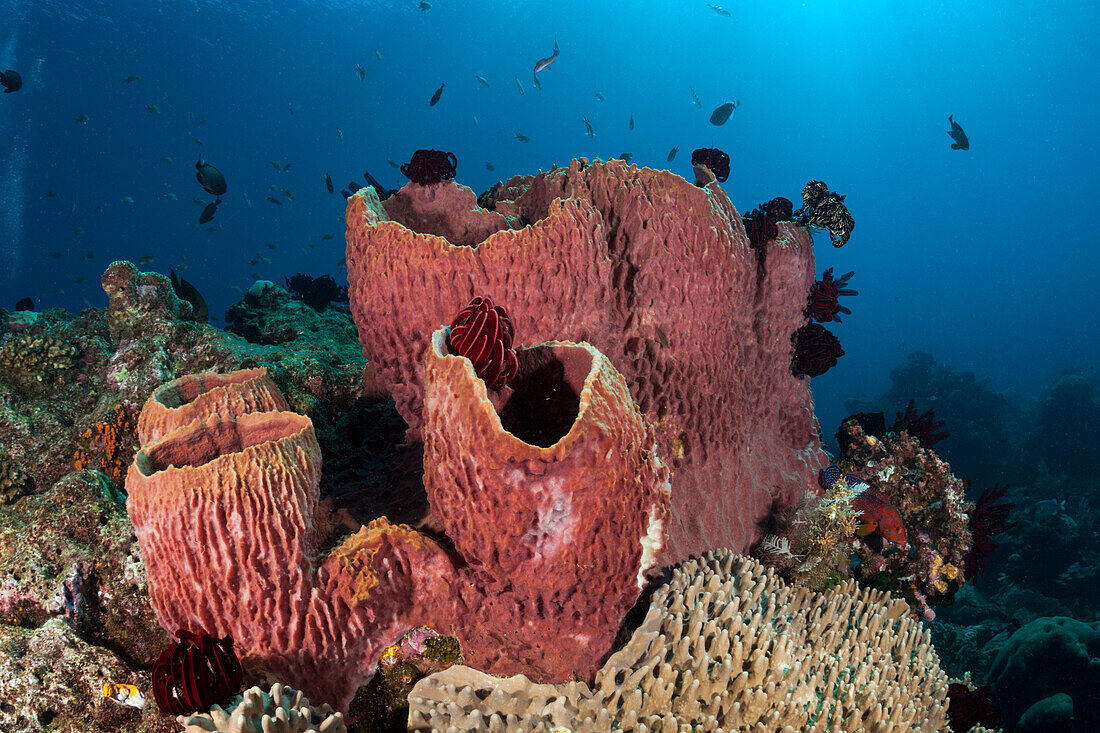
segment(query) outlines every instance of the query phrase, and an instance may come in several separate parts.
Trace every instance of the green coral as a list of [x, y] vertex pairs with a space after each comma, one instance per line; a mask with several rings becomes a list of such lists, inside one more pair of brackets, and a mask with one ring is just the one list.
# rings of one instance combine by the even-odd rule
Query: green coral
[[14, 459], [0, 451], [0, 504], [11, 504], [21, 496], [30, 492], [33, 488], [33, 480], [25, 473]]
[[5, 344], [0, 350], [0, 382], [22, 391], [44, 391], [50, 387], [59, 384], [70, 369], [76, 365], [76, 359], [79, 352], [76, 347], [61, 340], [38, 335], [24, 335]]

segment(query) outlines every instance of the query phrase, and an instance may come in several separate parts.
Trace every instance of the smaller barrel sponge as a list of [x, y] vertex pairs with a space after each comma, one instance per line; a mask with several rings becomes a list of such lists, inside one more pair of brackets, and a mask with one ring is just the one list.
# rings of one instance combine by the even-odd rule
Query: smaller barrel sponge
[[24, 335], [5, 344], [0, 350], [0, 382], [23, 391], [43, 391], [59, 383], [67, 372], [76, 364], [76, 359], [79, 352], [76, 347], [61, 340], [37, 335]]
[[230, 712], [215, 704], [210, 713], [177, 717], [177, 722], [183, 726], [183, 733], [207, 733], [215, 731], [222, 733], [250, 733], [261, 730], [267, 733], [347, 733], [342, 713], [336, 712], [327, 704], [317, 707], [312, 706], [302, 692], [277, 683], [272, 685], [268, 693], [257, 686], [244, 691], [240, 702]]
[[907, 604], [885, 593], [859, 588], [851, 580], [823, 594], [787, 584], [758, 561], [721, 549], [675, 568], [670, 581], [655, 592], [646, 617], [624, 648], [611, 655], [590, 688], [583, 681], [557, 685], [535, 684], [522, 676], [496, 678], [460, 665], [422, 679], [411, 692], [409, 730], [478, 730], [518, 732], [566, 728], [574, 733], [618, 730], [769, 731], [938, 731], [946, 729], [947, 680], [930, 641], [930, 632], [908, 614]]

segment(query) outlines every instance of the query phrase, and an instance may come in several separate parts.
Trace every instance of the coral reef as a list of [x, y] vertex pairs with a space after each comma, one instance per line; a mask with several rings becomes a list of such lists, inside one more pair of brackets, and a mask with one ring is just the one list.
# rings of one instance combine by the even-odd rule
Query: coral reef
[[[1036, 703], [1060, 692], [1069, 696], [1077, 730], [1085, 731], [1100, 730], [1100, 621], [1088, 623], [1065, 617], [1039, 618], [1022, 627], [1013, 634], [995, 659], [989, 675], [993, 691], [992, 700], [1002, 708], [1010, 726]], [[1038, 717], [1036, 710], [1032, 715]]]
[[408, 185], [381, 206], [366, 190], [349, 199], [347, 212], [349, 289], [361, 344], [373, 367], [374, 385], [392, 396], [415, 441], [422, 425], [424, 358], [429, 335], [479, 292], [507, 304], [521, 346], [562, 338], [593, 343], [623, 374], [644, 414], [656, 424], [659, 455], [673, 467], [673, 505], [666, 562], [717, 547], [749, 548], [760, 536], [759, 522], [777, 505], [792, 504], [825, 461], [819, 447], [808, 384], [789, 374], [790, 336], [803, 321], [804, 296], [814, 279], [813, 253], [806, 232], [794, 224], [781, 224], [764, 268], [751, 250], [742, 223], [724, 191], [713, 181], [698, 189], [669, 172], [635, 168], [620, 161], [590, 163], [582, 159], [544, 174], [512, 177], [495, 195], [495, 212], [478, 208], [472, 190], [447, 182], [431, 187]]
[[719, 550], [674, 569], [670, 581], [655, 592], [644, 620], [624, 647], [610, 656], [591, 686], [578, 680], [560, 685], [535, 684], [523, 676], [500, 679], [460, 665], [419, 681], [410, 696], [410, 730], [546, 731], [552, 726], [574, 731], [651, 730], [754, 730], [779, 732], [849, 730], [936, 731], [945, 729], [947, 680], [940, 668], [927, 631], [907, 616], [907, 604], [875, 591], [859, 591], [851, 581], [822, 594], [784, 584], [760, 563]]
[[968, 515], [974, 506], [966, 501], [964, 484], [951, 473], [950, 466], [907, 434], [889, 434], [881, 440], [866, 436], [858, 422], [849, 419], [841, 426], [849, 438], [849, 449], [838, 464], [844, 472], [857, 472], [886, 496], [901, 515], [913, 551], [905, 552], [888, 545], [880, 547], [868, 542], [858, 542], [853, 549], [858, 561], [856, 572], [861, 581], [905, 597], [928, 619], [934, 618], [932, 606], [950, 599], [966, 579], [962, 570], [972, 542]]
[[17, 460], [7, 455], [4, 450], [0, 447], [0, 505], [12, 503], [21, 496], [33, 490], [33, 479], [25, 473]]

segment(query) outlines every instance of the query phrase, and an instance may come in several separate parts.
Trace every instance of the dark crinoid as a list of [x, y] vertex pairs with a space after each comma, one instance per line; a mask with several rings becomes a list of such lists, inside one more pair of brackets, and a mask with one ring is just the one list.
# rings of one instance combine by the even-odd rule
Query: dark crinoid
[[794, 347], [794, 353], [791, 364], [791, 371], [796, 376], [807, 376], [814, 377], [822, 375], [837, 363], [837, 358], [845, 354], [839, 341], [832, 333], [817, 323], [809, 323], [796, 330], [792, 336], [792, 343]]
[[949, 433], [936, 431], [944, 426], [945, 421], [935, 421], [935, 416], [932, 407], [923, 413], [918, 415], [915, 408], [915, 401], [911, 399], [904, 412], [897, 414], [893, 428], [893, 432], [905, 431], [912, 437], [916, 438], [924, 448], [929, 448], [934, 444], [948, 437]]
[[991, 703], [989, 698], [991, 690], [989, 684], [972, 689], [965, 683], [949, 683], [947, 692], [949, 703], [948, 711], [951, 730], [955, 733], [964, 733], [979, 725], [989, 729], [996, 729], [1003, 721], [1003, 716], [1000, 710]]
[[693, 151], [691, 161], [693, 166], [698, 165], [704, 165], [713, 173], [717, 181], [722, 182], [726, 181], [730, 172], [730, 159], [728, 155], [720, 149], [712, 148], [700, 148]]
[[323, 312], [332, 302], [348, 302], [348, 295], [347, 286], [339, 286], [330, 274], [317, 277], [299, 273], [285, 280], [286, 289], [312, 308], [318, 312]]
[[966, 578], [973, 579], [984, 570], [985, 560], [992, 555], [999, 545], [991, 537], [1002, 532], [1010, 526], [1007, 521], [1014, 504], [1010, 502], [1000, 502], [1007, 490], [1007, 485], [1001, 488], [996, 485], [991, 489], [987, 489], [982, 492], [970, 517], [969, 523], [972, 536], [972, 545], [966, 557], [964, 571]]
[[242, 686], [243, 674], [239, 660], [233, 650], [233, 640], [227, 636], [219, 640], [207, 634], [197, 634], [180, 629], [177, 633], [178, 640], [165, 649], [154, 663], [152, 669], [152, 680], [155, 699], [162, 712], [174, 715], [183, 715], [197, 711], [207, 711], [215, 703], [220, 702], [237, 693]]
[[410, 162], [402, 165], [399, 170], [413, 182], [420, 185], [432, 185], [446, 179], [452, 179], [456, 176], [457, 160], [453, 153], [436, 150], [419, 149], [414, 153]]
[[760, 207], [772, 218], [778, 222], [791, 221], [793, 216], [793, 203], [788, 199], [784, 197], [777, 197]]
[[802, 192], [803, 207], [793, 213], [799, 223], [806, 226], [819, 226], [828, 230], [833, 245], [839, 248], [847, 242], [854, 227], [854, 220], [844, 203], [845, 196], [829, 191], [825, 183], [814, 180], [807, 183]]
[[822, 279], [815, 282], [810, 289], [807, 306], [804, 310], [805, 315], [821, 323], [829, 321], [841, 322], [840, 313], [851, 314], [851, 310], [839, 304], [838, 296], [851, 296], [858, 295], [858, 291], [845, 287], [850, 279], [854, 275], [854, 271], [849, 271], [839, 278], [834, 280], [832, 274], [833, 268], [829, 268], [823, 274]]
[[491, 298], [478, 296], [473, 299], [458, 315], [451, 324], [448, 336], [448, 346], [451, 354], [468, 357], [473, 364], [476, 374], [492, 389], [500, 390], [518, 373], [518, 358], [513, 348], [514, 324], [502, 306], [494, 306]]
[[778, 237], [778, 227], [775, 220], [759, 207], [743, 217], [743, 222], [751, 248], [757, 248]]

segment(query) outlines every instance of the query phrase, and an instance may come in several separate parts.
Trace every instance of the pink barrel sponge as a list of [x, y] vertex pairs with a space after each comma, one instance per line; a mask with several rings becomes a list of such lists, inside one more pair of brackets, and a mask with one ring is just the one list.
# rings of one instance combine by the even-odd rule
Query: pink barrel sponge
[[347, 215], [349, 295], [364, 354], [371, 360], [373, 385], [391, 395], [416, 440], [422, 427], [427, 337], [477, 295], [487, 295], [506, 307], [515, 324], [516, 348], [557, 339], [592, 343], [624, 376], [634, 399], [655, 427], [659, 455], [672, 466], [672, 507], [664, 562], [676, 562], [717, 547], [747, 548], [759, 538], [759, 523], [775, 505], [794, 501], [827, 463], [820, 447], [808, 381], [791, 375], [791, 334], [802, 324], [805, 296], [814, 280], [814, 260], [809, 236], [792, 223], [778, 223], [779, 234], [761, 258], [750, 246], [742, 221], [722, 189], [714, 182], [698, 187], [669, 172], [578, 159], [565, 168], [511, 179], [494, 191], [493, 213], [479, 207], [472, 192], [449, 181], [433, 186], [430, 200], [410, 185], [382, 206], [357, 194], [348, 201]]

